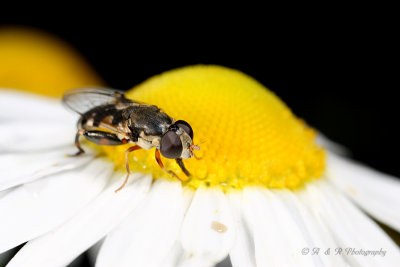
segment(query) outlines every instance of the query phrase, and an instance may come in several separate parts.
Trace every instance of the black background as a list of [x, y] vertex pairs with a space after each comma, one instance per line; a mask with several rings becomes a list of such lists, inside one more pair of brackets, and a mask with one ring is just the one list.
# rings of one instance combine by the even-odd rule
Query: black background
[[353, 22], [347, 21], [338, 25], [342, 18], [338, 17], [327, 22], [317, 20], [306, 23], [297, 21], [285, 22], [284, 19], [271, 22], [262, 18], [245, 24], [240, 16], [232, 20], [225, 20], [213, 23], [206, 23], [207, 15], [190, 21], [186, 18], [172, 22], [167, 18], [154, 22], [152, 16], [142, 20], [127, 19], [122, 22], [112, 16], [100, 20], [92, 18], [77, 20], [72, 16], [68, 22], [54, 20], [43, 22], [32, 20], [6, 20], [3, 24], [26, 25], [53, 33], [69, 43], [83, 54], [110, 87], [128, 89], [153, 75], [173, 68], [194, 64], [217, 64], [238, 69], [252, 76], [269, 88], [284, 100], [297, 116], [304, 118], [307, 122], [331, 139], [349, 148], [354, 158], [381, 171], [400, 177], [399, 151], [400, 147], [398, 127], [399, 103], [397, 96], [398, 86], [395, 53], [395, 32], [383, 24], [378, 24], [373, 18], [369, 20], [359, 19]]

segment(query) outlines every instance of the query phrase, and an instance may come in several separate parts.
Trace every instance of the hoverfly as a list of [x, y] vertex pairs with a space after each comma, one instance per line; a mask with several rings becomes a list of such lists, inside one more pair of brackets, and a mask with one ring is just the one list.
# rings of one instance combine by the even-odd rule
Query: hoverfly
[[79, 151], [73, 156], [77, 156], [85, 152], [78, 141], [81, 136], [94, 143], [100, 145], [109, 145], [113, 146], [131, 143], [136, 144], [125, 150], [125, 162], [127, 175], [123, 183], [115, 192], [119, 191], [126, 185], [130, 174], [128, 156], [129, 153], [142, 148], [148, 150], [155, 147], [155, 158], [161, 169], [181, 180], [174, 172], [165, 168], [161, 160], [160, 154], [167, 158], [174, 159], [188, 178], [190, 174], [186, 168], [182, 160], [194, 157], [198, 159], [194, 154], [193, 150], [200, 150], [199, 146], [193, 144], [193, 131], [191, 126], [186, 122], [182, 120], [176, 120], [167, 115], [166, 113], [156, 106], [142, 103], [128, 99], [124, 96], [123, 92], [111, 89], [89, 88], [72, 89], [66, 92], [63, 97], [63, 103], [69, 108], [77, 113], [81, 116], [78, 122], [78, 130], [75, 137], [75, 145]]

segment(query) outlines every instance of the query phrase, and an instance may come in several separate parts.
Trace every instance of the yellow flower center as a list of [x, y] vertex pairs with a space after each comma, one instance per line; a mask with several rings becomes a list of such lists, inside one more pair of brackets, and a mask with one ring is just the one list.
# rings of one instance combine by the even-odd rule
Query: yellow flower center
[[[226, 188], [241, 188], [245, 185], [259, 185], [271, 188], [298, 188], [306, 182], [321, 177], [324, 170], [325, 158], [325, 151], [314, 142], [315, 132], [301, 120], [295, 117], [288, 107], [274, 94], [252, 78], [238, 71], [218, 66], [207, 66], [197, 65], [173, 70], [154, 77], [135, 87], [126, 94], [128, 98], [156, 105], [177, 120], [185, 120], [192, 126], [194, 133], [194, 144], [200, 143], [201, 150], [194, 153], [203, 159], [191, 158], [183, 161], [192, 175], [184, 184], [194, 189], [203, 184], [213, 186], [217, 185]], [[137, 150], [130, 154], [130, 166], [132, 171], [152, 173], [155, 178], [170, 176], [159, 168], [154, 157], [155, 150]], [[115, 147], [105, 146], [100, 147], [120, 168], [124, 168], [124, 152], [128, 145]], [[175, 172], [179, 177], [186, 178], [174, 160], [162, 158], [166, 168]]]

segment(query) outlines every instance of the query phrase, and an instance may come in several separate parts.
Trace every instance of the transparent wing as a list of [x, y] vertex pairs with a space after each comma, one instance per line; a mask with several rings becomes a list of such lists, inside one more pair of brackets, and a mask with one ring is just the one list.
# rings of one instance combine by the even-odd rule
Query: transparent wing
[[102, 88], [79, 88], [70, 90], [64, 93], [62, 101], [65, 106], [74, 111], [82, 115], [89, 110], [95, 107], [107, 104], [115, 104], [120, 102], [125, 103], [136, 103], [133, 101], [125, 98], [123, 92], [118, 90]]

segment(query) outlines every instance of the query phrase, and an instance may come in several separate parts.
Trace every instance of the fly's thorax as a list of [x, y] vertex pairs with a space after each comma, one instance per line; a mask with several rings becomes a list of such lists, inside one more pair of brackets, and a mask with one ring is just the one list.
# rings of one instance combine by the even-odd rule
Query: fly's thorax
[[161, 137], [167, 130], [173, 121], [169, 116], [160, 109], [155, 106], [147, 105], [138, 105], [130, 108], [127, 112], [128, 124], [133, 136], [145, 138], [151, 136], [157, 136]]
[[161, 137], [159, 136], [150, 135], [146, 135], [144, 131], [141, 131], [139, 137], [135, 143], [141, 147], [142, 148], [148, 150], [154, 147], [158, 149], [159, 149], [160, 145], [160, 141]]

